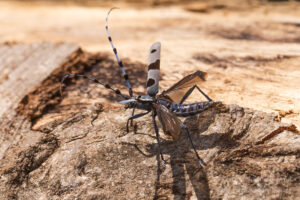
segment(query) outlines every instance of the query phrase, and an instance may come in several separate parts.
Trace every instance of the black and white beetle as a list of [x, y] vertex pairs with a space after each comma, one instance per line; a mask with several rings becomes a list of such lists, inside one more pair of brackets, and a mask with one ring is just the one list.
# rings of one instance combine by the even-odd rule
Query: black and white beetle
[[[161, 46], [160, 42], [156, 42], [151, 46], [150, 50], [148, 66], [147, 91], [147, 95], [139, 96], [133, 96], [132, 88], [127, 75], [124, 69], [122, 61], [120, 60], [111, 38], [108, 27], [108, 17], [110, 13], [114, 8], [109, 10], [106, 19], [106, 32], [110, 43], [129, 90], [129, 96], [122, 94], [119, 89], [114, 89], [109, 85], [90, 77], [84, 75], [71, 73], [64, 76], [61, 82], [63, 84], [65, 79], [69, 78], [71, 76], [83, 77], [103, 86], [121, 96], [124, 100], [120, 101], [119, 104], [124, 104], [126, 109], [132, 109], [132, 116], [127, 120], [126, 129], [129, 133], [129, 121], [139, 118], [149, 113], [151, 113], [160, 155], [164, 166], [165, 162], [160, 146], [159, 132], [156, 120], [157, 116], [163, 128], [164, 133], [171, 136], [175, 141], [178, 140], [181, 130], [184, 129], [190, 141], [201, 167], [206, 164], [200, 157], [197, 152], [188, 128], [179, 120], [177, 116], [184, 117], [197, 114], [217, 104], [222, 103], [219, 101], [214, 101], [203, 92], [197, 85], [197, 83], [204, 81], [206, 76], [205, 72], [198, 71], [185, 77], [171, 87], [167, 90], [158, 95], [159, 83], [160, 61], [160, 56]], [[208, 100], [203, 102], [198, 102], [190, 104], [184, 104], [184, 102], [194, 90], [196, 89]], [[135, 109], [147, 111], [139, 114], [135, 114]]]

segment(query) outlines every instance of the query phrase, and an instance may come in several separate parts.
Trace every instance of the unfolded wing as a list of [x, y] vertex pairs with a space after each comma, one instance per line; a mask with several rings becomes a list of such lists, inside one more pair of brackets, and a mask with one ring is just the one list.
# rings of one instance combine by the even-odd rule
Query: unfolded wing
[[208, 73], [204, 72], [198, 70], [194, 73], [187, 76], [182, 79], [167, 90], [162, 93], [162, 95], [167, 96], [173, 101], [177, 103], [179, 103], [182, 98], [189, 88], [195, 85], [199, 85], [201, 82], [205, 81], [207, 74]]
[[179, 135], [181, 131], [181, 122], [174, 113], [170, 112], [166, 107], [160, 104], [154, 104], [155, 110], [156, 108], [157, 115], [162, 126], [164, 133], [171, 136], [175, 141], [179, 139]]

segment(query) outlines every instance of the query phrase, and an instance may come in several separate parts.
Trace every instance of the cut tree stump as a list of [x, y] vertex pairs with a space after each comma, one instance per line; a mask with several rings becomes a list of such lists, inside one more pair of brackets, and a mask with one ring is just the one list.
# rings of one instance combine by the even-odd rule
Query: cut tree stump
[[[107, 101], [117, 101], [118, 98], [107, 93], [105, 89], [81, 79], [66, 81], [66, 85], [63, 89], [63, 99], [59, 94], [60, 80], [65, 73], [74, 72], [96, 77], [117, 87], [123, 85], [117, 64], [104, 53], [91, 54], [81, 51], [77, 45], [63, 43], [59, 44], [42, 43], [29, 45], [21, 44], [7, 44], [0, 47], [1, 76], [0, 167], [0, 199], [210, 199], [300, 199], [300, 135], [294, 124], [281, 124], [279, 116], [233, 105], [222, 105], [208, 110], [196, 116], [182, 119], [190, 129], [199, 154], [208, 165], [204, 168], [199, 168], [195, 155], [184, 133], [180, 135], [179, 141], [175, 142], [162, 134], [162, 150], [167, 161], [166, 168], [161, 168], [155, 136], [150, 116], [134, 121], [136, 128], [132, 127], [130, 133], [126, 134], [126, 121], [131, 112]], [[131, 75], [136, 78], [136, 85], [141, 85], [146, 79], [145, 64], [126, 60], [126, 66]]]

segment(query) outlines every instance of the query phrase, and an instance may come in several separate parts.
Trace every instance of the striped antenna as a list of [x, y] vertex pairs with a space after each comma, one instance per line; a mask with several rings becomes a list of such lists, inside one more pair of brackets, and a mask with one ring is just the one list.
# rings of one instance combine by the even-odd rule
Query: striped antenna
[[114, 45], [112, 41], [112, 39], [109, 32], [108, 25], [108, 17], [110, 13], [113, 9], [119, 9], [116, 7], [112, 8], [111, 8], [108, 13], [106, 17], [106, 26], [105, 26], [108, 39], [110, 43], [116, 58], [120, 68], [122, 72], [122, 74], [126, 82], [127, 86], [129, 90], [129, 94], [131, 98], [133, 96], [132, 92], [132, 88], [130, 83], [129, 80], [128, 76], [124, 69], [123, 64], [119, 57], [117, 53], [117, 50]]
[[60, 91], [61, 97], [62, 95], [62, 85], [63, 85], [65, 80], [71, 76], [76, 77], [81, 77], [87, 79], [103, 86], [108, 89], [112, 90], [116, 94], [124, 98], [124, 99], [128, 99], [128, 97], [124, 95], [120, 92], [121, 91], [117, 89], [113, 89], [110, 85], [103, 82], [101, 82], [96, 79], [80, 74], [70, 73], [71, 74], [67, 74], [62, 78], [61, 82]]
[[147, 88], [147, 91], [148, 95], [153, 96], [154, 96], [158, 93], [159, 85], [159, 81], [160, 63], [160, 58], [161, 44], [160, 42], [156, 42], [151, 46], [149, 55], [148, 68]]

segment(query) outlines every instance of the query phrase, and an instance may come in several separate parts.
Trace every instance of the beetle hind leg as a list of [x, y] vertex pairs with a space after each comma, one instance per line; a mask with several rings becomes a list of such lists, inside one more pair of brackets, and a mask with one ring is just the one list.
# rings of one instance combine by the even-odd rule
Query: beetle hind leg
[[189, 129], [182, 123], [182, 127], [183, 127], [188, 137], [193, 149], [195, 153], [200, 166], [202, 169], [202, 166], [206, 166], [206, 164], [203, 160], [199, 155], [197, 151], [196, 152], [196, 148], [193, 142]]
[[196, 87], [200, 93], [209, 101], [212, 101], [212, 99], [205, 93], [196, 85], [195, 85], [191, 87], [185, 94], [182, 98], [179, 104], [182, 104], [190, 95], [194, 90]]

